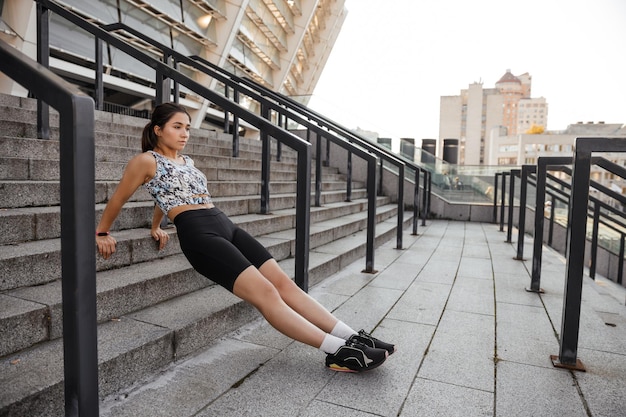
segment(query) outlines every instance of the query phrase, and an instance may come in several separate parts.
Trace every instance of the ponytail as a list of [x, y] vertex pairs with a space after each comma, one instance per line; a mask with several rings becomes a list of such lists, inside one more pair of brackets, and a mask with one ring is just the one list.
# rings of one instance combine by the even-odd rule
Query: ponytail
[[156, 106], [152, 114], [151, 121], [143, 128], [141, 143], [142, 141], [142, 151], [145, 152], [154, 149], [158, 143], [158, 138], [153, 129], [157, 126], [163, 128], [165, 124], [169, 121], [174, 114], [179, 113], [185, 113], [191, 121], [191, 117], [184, 107], [175, 103], [164, 103]]

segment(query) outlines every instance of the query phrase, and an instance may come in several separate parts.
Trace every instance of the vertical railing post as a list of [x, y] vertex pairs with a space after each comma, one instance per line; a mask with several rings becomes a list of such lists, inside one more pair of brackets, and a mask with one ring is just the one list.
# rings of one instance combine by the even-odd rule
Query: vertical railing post
[[309, 281], [309, 260], [310, 238], [310, 204], [311, 182], [311, 147], [307, 146], [306, 148], [298, 150], [297, 157], [298, 161], [297, 168], [297, 175], [296, 216], [296, 234], [295, 257], [295, 273], [294, 281], [303, 291], [308, 291]]
[[600, 212], [601, 209], [598, 201], [596, 201], [594, 205], [593, 220], [592, 232], [591, 247], [591, 264], [589, 268], [589, 274], [590, 278], [595, 279], [597, 258], [598, 239]]
[[413, 225], [412, 234], [414, 235], [418, 235], [418, 225], [419, 217], [420, 209], [419, 211], [420, 203], [420, 194], [419, 190], [420, 184], [419, 185], [420, 179], [420, 170], [415, 168], [415, 181], [414, 191], [413, 214], [413, 222], [412, 220]]
[[[288, 118], [285, 114], [284, 119], [284, 127], [282, 122], [283, 118], [283, 114], [279, 112], [278, 115], [278, 119], [277, 124], [279, 127], [283, 127], [286, 131], [287, 129], [288, 122]], [[276, 162], [280, 162], [282, 158], [282, 142], [278, 141], [277, 140], [276, 149]]]
[[492, 217], [493, 219], [493, 223], [496, 224], [497, 222], [497, 214], [498, 202], [497, 204], [498, 196], [498, 188], [499, 178], [502, 174], [497, 172], [494, 176], [494, 184], [493, 211]]
[[380, 159], [380, 161], [378, 165], [378, 172], [379, 170], [378, 178], [378, 182], [377, 195], [383, 195], [384, 193], [383, 181], [384, 179], [384, 163], [382, 159]]
[[[180, 101], [180, 85], [177, 80], [173, 80], [173, 97], [172, 101], [175, 103], [179, 103]], [[179, 70], [179, 65], [175, 58], [173, 58], [172, 65], [172, 66], [175, 70]]]
[[429, 190], [430, 180], [431, 176], [429, 171], [424, 170], [424, 175], [422, 189], [422, 208], [421, 212], [422, 222], [422, 226], [426, 226], [426, 218], [428, 214], [428, 206], [430, 197]]
[[[262, 128], [260, 133], [262, 152], [261, 183], [261, 194], [260, 199], [261, 205], [260, 210], [260, 214], [269, 214], [270, 210], [270, 201], [269, 203], [270, 195], [269, 185], [270, 179], [270, 172], [271, 150], [270, 137], [266, 129]], [[267, 120], [269, 119], [270, 108], [264, 104], [261, 104], [261, 116]]]
[[584, 365], [577, 358], [577, 353], [582, 293], [587, 217], [589, 195], [591, 156], [590, 144], [578, 137], [574, 154], [572, 178], [568, 218], [568, 239], [566, 251], [567, 263], [565, 282], [563, 315], [561, 324], [559, 357], [551, 356], [554, 366], [576, 369], [584, 369]]
[[538, 158], [535, 187], [536, 187], [535, 215], [534, 222], [533, 251], [531, 274], [531, 286], [525, 289], [530, 292], [544, 292], [540, 287], [541, 268], [542, 260], [543, 233], [545, 217], [544, 212], [546, 188], [546, 183], [547, 165], [542, 162], [542, 158]]
[[514, 208], [515, 186], [515, 176], [519, 175], [520, 170], [516, 169], [512, 169], [510, 173], [509, 196], [508, 218], [507, 225], [507, 233], [506, 242], [511, 244], [512, 239], [513, 217]]
[[553, 239], [554, 228], [555, 218], [555, 208], [556, 200], [554, 195], [549, 195], [551, 196], [550, 215], [549, 227], [548, 236], [548, 245], [552, 247]]
[[[621, 235], [620, 244], [618, 263], [618, 272], [617, 283], [621, 285], [623, 282], [624, 262], [626, 238], [626, 234], [622, 233]], [[625, 302], [626, 304], [626, 299]]]
[[352, 198], [352, 152], [348, 150], [347, 161], [347, 170], [346, 191], [346, 196], [345, 201], [348, 202], [352, 201], [351, 196]]
[[378, 272], [374, 268], [374, 254], [376, 219], [376, 205], [377, 201], [376, 194], [376, 178], [377, 158], [372, 158], [368, 159], [367, 168], [367, 188], [368, 200], [367, 221], [366, 254], [366, 266], [364, 272], [369, 273], [374, 273]]
[[402, 237], [403, 233], [404, 211], [404, 193], [405, 171], [405, 165], [403, 164], [398, 167], [399, 172], [398, 174], [399, 178], [398, 191], [398, 207], [396, 235], [396, 249], [402, 249], [403, 245], [403, 241]]
[[[321, 156], [322, 146], [322, 136], [317, 132], [316, 139], [316, 167], [315, 190], [315, 207], [321, 207], [322, 178], [322, 160]], [[307, 129], [307, 140], [310, 144], [310, 129]]]
[[500, 210], [500, 226], [499, 230], [502, 231], [504, 230], [505, 205], [506, 198], [505, 200], [506, 190], [506, 178], [511, 174], [508, 172], [503, 172], [502, 175], [501, 193]]
[[529, 173], [536, 172], [536, 167], [529, 165], [523, 165], [521, 169], [520, 180], [521, 178], [520, 189], [520, 205], [518, 219], [518, 232], [517, 253], [516, 260], [523, 260], [523, 259], [525, 228], [526, 206], [528, 187], [528, 179]]
[[[49, 10], [37, 2], [37, 60], [39, 64], [46, 68], [49, 68], [49, 24], [50, 14]], [[37, 98], [37, 137], [41, 139], [50, 139], [49, 109], [49, 105], [38, 97]]]
[[[230, 125], [229, 127], [230, 121], [230, 112], [226, 111], [224, 111], [224, 125], [223, 132], [225, 133], [229, 133]], [[229, 99], [230, 93], [230, 88], [228, 85], [224, 85], [224, 94], [225, 98]]]
[[324, 166], [329, 167], [330, 165], [330, 147], [331, 141], [327, 139], [326, 141], [325, 154], [324, 160], [323, 163]]
[[95, 69], [94, 92], [94, 98], [95, 106], [96, 110], [103, 110], [104, 95], [103, 78], [104, 71], [103, 68], [103, 41], [99, 38], [95, 38]]
[[93, 232], [95, 223], [95, 179], [94, 104], [91, 98], [85, 97], [74, 101], [75, 117], [65, 117], [61, 114], [60, 126], [61, 132], [60, 146], [61, 190], [61, 244], [64, 346], [66, 415], [77, 416], [98, 416], [98, 378], [95, 255], [95, 236]]
[[[171, 80], [158, 68], [155, 75], [155, 83], [156, 95], [155, 100], [157, 105], [166, 102], [170, 100], [171, 90]], [[163, 52], [163, 64], [170, 66], [170, 54], [166, 52]]]
[[[233, 113], [232, 132], [232, 137], [233, 137], [232, 141], [233, 157], [239, 157], [240, 148], [239, 125], [240, 125], [239, 116]], [[240, 95], [238, 90], [233, 90], [233, 99], [235, 103], [239, 103], [239, 97]]]

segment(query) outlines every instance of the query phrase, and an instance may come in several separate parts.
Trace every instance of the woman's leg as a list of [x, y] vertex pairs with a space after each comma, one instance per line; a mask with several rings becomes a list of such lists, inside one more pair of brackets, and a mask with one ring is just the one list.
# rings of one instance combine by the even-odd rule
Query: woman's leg
[[319, 348], [324, 340], [326, 333], [286, 304], [276, 287], [262, 275], [259, 270], [252, 266], [244, 270], [237, 278], [234, 285], [233, 293], [254, 306], [274, 328], [289, 337], [311, 346]]
[[260, 273], [276, 288], [282, 299], [286, 304], [307, 320], [326, 333], [331, 333], [338, 321], [330, 312], [312, 297], [297, 286], [280, 267], [274, 259], [270, 259], [263, 264], [259, 269]]

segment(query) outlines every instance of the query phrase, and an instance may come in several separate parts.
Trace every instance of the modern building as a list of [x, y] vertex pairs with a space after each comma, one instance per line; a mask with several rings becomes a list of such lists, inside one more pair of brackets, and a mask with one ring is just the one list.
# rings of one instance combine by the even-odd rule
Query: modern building
[[[306, 104], [313, 92], [347, 14], [343, 0], [92, 0], [58, 0], [57, 2], [94, 23], [102, 26], [114, 23], [123, 23], [173, 49], [188, 56], [196, 55], [236, 74], [250, 78], [273, 90], [285, 94]], [[92, 95], [95, 66], [94, 40], [83, 31], [52, 13], [50, 20], [50, 69]], [[141, 64], [109, 45], [104, 45], [105, 77], [105, 103], [137, 109], [151, 108], [154, 91], [155, 70]], [[0, 38], [35, 59], [36, 55], [36, 2], [28, 0], [0, 0]], [[220, 110], [202, 98], [181, 88], [180, 101], [194, 114], [204, 114], [207, 120], [220, 119]], [[160, 51], [148, 44], [137, 40], [124, 31], [119, 29], [116, 33], [149, 54], [162, 58]], [[0, 74], [0, 92], [23, 96], [28, 93], [24, 89]], [[217, 82], [190, 68], [182, 66], [179, 70], [216, 90], [224, 89]], [[194, 117], [199, 125], [203, 117]]]
[[459, 143], [459, 153], [458, 160], [461, 165], [486, 165], [491, 152], [488, 137], [493, 128], [507, 135], [514, 135], [534, 129], [544, 129], [547, 125], [547, 104], [545, 98], [531, 98], [531, 76], [527, 73], [515, 77], [509, 70], [497, 81], [494, 88], [484, 88], [482, 82], [472, 83], [457, 96], [442, 96], [440, 100], [440, 121], [438, 149], [441, 154], [445, 140], [457, 139]]
[[[488, 141], [490, 152], [485, 164], [490, 165], [537, 165], [537, 158], [550, 156], [569, 157], [573, 156], [576, 139], [580, 137], [626, 137], [626, 125], [600, 122], [580, 122], [568, 126], [564, 131], [547, 131], [535, 134], [521, 133], [514, 135], [507, 135], [505, 129], [494, 128], [490, 133]], [[593, 164], [591, 170], [591, 179], [620, 193], [626, 195], [626, 181], [615, 175]], [[604, 153], [597, 155], [603, 157], [618, 165], [626, 168], [626, 156], [622, 153]], [[593, 188], [590, 193], [595, 194]]]

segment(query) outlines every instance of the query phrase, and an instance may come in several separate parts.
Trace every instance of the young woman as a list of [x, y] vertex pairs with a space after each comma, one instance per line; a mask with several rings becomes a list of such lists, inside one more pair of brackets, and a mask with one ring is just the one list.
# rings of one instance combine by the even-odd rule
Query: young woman
[[142, 137], [142, 153], [134, 157], [128, 162], [121, 180], [105, 209], [96, 230], [96, 242], [100, 255], [107, 259], [115, 252], [116, 241], [109, 231], [122, 207], [139, 186], [144, 186], [154, 198], [156, 205], [152, 221], [151, 234], [161, 249], [168, 243], [168, 234], [159, 227], [164, 214], [175, 224], [182, 251], [196, 270], [254, 306], [273, 327], [289, 337], [319, 349], [326, 353], [326, 366], [336, 371], [357, 372], [373, 369], [383, 363], [388, 355], [395, 351], [395, 346], [381, 341], [363, 331], [357, 332], [336, 318], [292, 281], [263, 246], [249, 234], [231, 222], [227, 216], [214, 206], [207, 187], [207, 179], [188, 156], [179, 154], [184, 148], [189, 138], [191, 118], [183, 106], [172, 103], [164, 103], [155, 108], [150, 122], [145, 126]]

